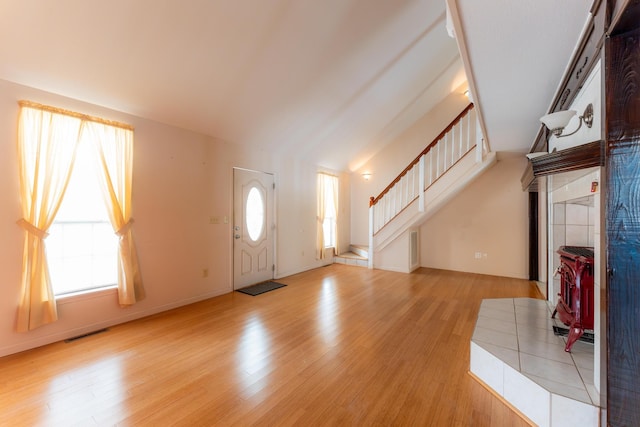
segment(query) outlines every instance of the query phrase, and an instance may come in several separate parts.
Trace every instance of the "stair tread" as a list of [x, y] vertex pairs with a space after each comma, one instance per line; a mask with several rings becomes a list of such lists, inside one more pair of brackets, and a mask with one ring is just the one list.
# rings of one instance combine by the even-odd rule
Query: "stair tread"
[[347, 258], [358, 259], [365, 260], [368, 258], [359, 255], [355, 253], [351, 252], [347, 252], [337, 255], [338, 257]]

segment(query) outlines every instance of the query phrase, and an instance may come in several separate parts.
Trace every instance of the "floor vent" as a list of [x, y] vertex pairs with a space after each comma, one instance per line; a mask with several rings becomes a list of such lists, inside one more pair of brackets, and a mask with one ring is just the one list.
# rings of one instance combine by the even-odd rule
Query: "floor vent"
[[102, 329], [83, 334], [75, 337], [69, 338], [64, 340], [65, 343], [69, 343], [83, 338], [101, 333], [109, 331], [108, 330], [108, 328], [104, 328]]

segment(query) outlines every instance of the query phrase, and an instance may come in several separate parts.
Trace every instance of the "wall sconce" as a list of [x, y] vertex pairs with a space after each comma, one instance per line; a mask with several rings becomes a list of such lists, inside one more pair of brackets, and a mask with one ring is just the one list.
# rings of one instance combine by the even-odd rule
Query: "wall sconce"
[[572, 132], [567, 134], [562, 134], [569, 121], [577, 114], [575, 110], [566, 110], [548, 114], [540, 118], [540, 121], [550, 130], [552, 134], [558, 138], [565, 137], [575, 134], [581, 127], [583, 122], [589, 128], [591, 128], [593, 123], [593, 105], [590, 103], [585, 109], [583, 115], [579, 117], [580, 120], [578, 128]]
[[364, 172], [363, 174], [362, 172], [362, 177], [363, 177], [365, 181], [369, 181], [372, 175], [372, 173], [368, 172]]

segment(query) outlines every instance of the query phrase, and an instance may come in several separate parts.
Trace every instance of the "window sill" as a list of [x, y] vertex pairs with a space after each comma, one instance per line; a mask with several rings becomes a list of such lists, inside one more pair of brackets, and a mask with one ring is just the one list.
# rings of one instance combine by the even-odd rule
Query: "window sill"
[[97, 298], [112, 294], [117, 295], [117, 284], [108, 286], [92, 289], [70, 293], [58, 296], [55, 297], [57, 304], [64, 304], [73, 303], [85, 300]]

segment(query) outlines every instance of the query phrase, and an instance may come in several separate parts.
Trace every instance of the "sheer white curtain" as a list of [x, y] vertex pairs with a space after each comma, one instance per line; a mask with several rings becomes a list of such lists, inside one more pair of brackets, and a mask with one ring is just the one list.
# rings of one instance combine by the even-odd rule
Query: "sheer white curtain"
[[[332, 243], [336, 254], [339, 253], [337, 232], [338, 214], [339, 182], [337, 177], [324, 173], [317, 173], [317, 239], [316, 243], [317, 259], [324, 259], [324, 255], [326, 243], [324, 225], [326, 219], [331, 219], [333, 214], [333, 229], [331, 233], [335, 238], [335, 242]], [[329, 217], [327, 218], [327, 211], [329, 210]], [[330, 213], [333, 206], [334, 212]]]
[[20, 302], [18, 308], [17, 331], [24, 332], [57, 320], [57, 308], [48, 268], [45, 245], [47, 231], [53, 222], [60, 206], [72, 172], [78, 144], [83, 137], [96, 148], [97, 169], [104, 192], [104, 197], [112, 226], [119, 238], [118, 278], [119, 300], [121, 305], [128, 306], [143, 298], [144, 293], [132, 231], [131, 203], [133, 151], [133, 131], [130, 126], [56, 108], [21, 100], [18, 128], [18, 157], [22, 213], [23, 217], [16, 222], [25, 230]]
[[45, 238], [59, 208], [72, 171], [81, 127], [81, 119], [32, 107], [27, 103], [20, 103], [18, 131], [18, 157], [21, 203], [23, 217], [17, 223], [25, 230], [24, 237], [23, 264], [21, 283], [21, 296], [18, 309], [17, 328], [18, 332], [25, 332], [57, 320], [57, 311], [54, 293], [52, 289], [46, 257]]
[[316, 245], [316, 259], [324, 259], [324, 230], [323, 228], [325, 216], [325, 175], [321, 173], [317, 173], [317, 222]]
[[98, 168], [103, 196], [112, 227], [119, 238], [118, 263], [118, 290], [119, 302], [121, 306], [131, 305], [145, 297], [132, 228], [133, 220], [131, 216], [133, 149], [133, 130], [125, 128], [107, 125], [95, 122], [86, 122], [82, 138], [89, 138], [91, 144], [95, 145], [97, 156]]
[[339, 211], [339, 182], [338, 177], [334, 176], [330, 176], [329, 180], [331, 184], [331, 195], [332, 195], [335, 212], [335, 228], [334, 232], [335, 238], [334, 246], [336, 255], [340, 254], [339, 245], [338, 233]]

